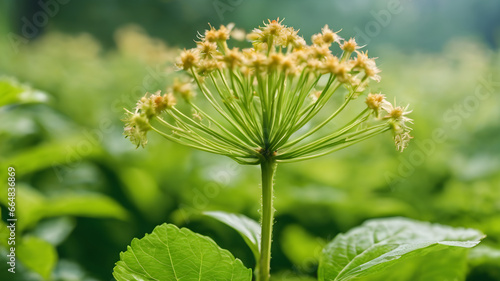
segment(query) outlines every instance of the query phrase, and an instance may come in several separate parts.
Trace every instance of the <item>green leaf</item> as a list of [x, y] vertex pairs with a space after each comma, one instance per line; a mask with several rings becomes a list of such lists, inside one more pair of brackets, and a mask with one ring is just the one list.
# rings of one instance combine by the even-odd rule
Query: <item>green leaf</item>
[[116, 264], [113, 274], [117, 281], [146, 280], [159, 280], [163, 281], [174, 280], [190, 281], [195, 280], [240, 280], [251, 281], [252, 271], [246, 268], [239, 259], [235, 259], [230, 252], [222, 249], [210, 238], [197, 234], [185, 228], [180, 229], [170, 224], [163, 224], [156, 227], [151, 234], [146, 234], [145, 238], [132, 240], [131, 246], [127, 246], [127, 251], [120, 254], [120, 260]]
[[465, 280], [467, 272], [467, 253], [470, 249], [459, 247], [443, 247], [441, 250], [431, 246], [422, 253], [410, 255], [405, 258], [404, 262], [397, 262], [390, 266], [374, 274], [367, 276], [354, 279], [360, 281], [435, 281], [452, 280], [454, 281]]
[[[33, 227], [41, 220], [45, 218], [64, 216], [76, 216], [100, 218], [112, 218], [124, 220], [128, 218], [128, 212], [118, 203], [113, 199], [107, 196], [96, 193], [69, 193], [48, 197], [37, 190], [24, 183], [18, 183], [16, 187], [16, 215], [18, 219], [17, 228], [17, 232], [21, 233], [27, 229]], [[8, 206], [7, 202], [2, 204]]]
[[11, 104], [20, 103], [31, 103], [44, 102], [48, 101], [48, 97], [45, 93], [31, 88], [25, 85], [21, 84], [14, 79], [2, 77], [0, 80], [0, 107]]
[[261, 230], [259, 223], [243, 215], [239, 214], [233, 214], [220, 211], [210, 211], [202, 213], [217, 220], [231, 227], [237, 231], [243, 238], [246, 243], [250, 248], [255, 256], [256, 261], [258, 261], [260, 256], [260, 252]]
[[128, 216], [128, 212], [119, 204], [111, 198], [100, 194], [72, 193], [73, 194], [60, 195], [53, 197], [48, 197], [45, 210], [45, 217], [66, 216], [64, 215], [76, 216], [108, 218], [113, 218], [125, 220]]
[[[16, 184], [16, 218], [18, 219], [17, 223], [16, 232], [20, 234], [26, 229], [32, 227], [44, 217], [45, 212], [45, 208], [50, 208], [51, 207], [46, 205], [46, 201], [44, 195], [37, 190], [28, 185], [21, 182]], [[4, 206], [8, 206], [7, 201]]]
[[23, 264], [27, 268], [41, 275], [45, 279], [49, 279], [53, 269], [56, 264], [58, 258], [57, 253], [54, 247], [49, 243], [39, 238], [32, 236], [25, 236], [18, 245], [16, 249], [19, 259]]
[[[442, 257], [446, 260], [447, 252], [452, 249], [459, 258], [466, 255], [467, 251], [455, 251], [451, 248], [471, 248], [478, 244], [484, 235], [477, 230], [451, 227], [421, 222], [403, 218], [373, 219], [354, 229], [344, 234], [340, 234], [325, 247], [320, 262], [318, 274], [319, 280], [333, 280], [337, 281], [352, 280], [359, 277], [375, 274], [383, 276], [385, 270], [389, 268], [393, 269], [395, 265], [405, 265], [414, 259], [426, 255], [432, 255], [427, 266], [428, 271], [439, 270], [442, 264], [431, 262]], [[442, 281], [444, 275], [440, 274], [435, 277], [427, 276], [425, 280], [434, 281]], [[409, 276], [408, 279], [399, 278], [397, 280], [423, 280]]]
[[[60, 165], [64, 166], [88, 158], [101, 155], [102, 150], [99, 144], [95, 142], [90, 142], [84, 135], [70, 138], [64, 140], [47, 143], [30, 148], [7, 159], [1, 159], [0, 166], [5, 169], [10, 166], [14, 166], [16, 169], [16, 177], [21, 177], [33, 172], [39, 171], [43, 169], [51, 168], [57, 173], [57, 167]], [[84, 142], [88, 145], [88, 151], [80, 154], [78, 146]], [[5, 175], [0, 175], [0, 179], [4, 179]], [[58, 177], [61, 175], [57, 174]]]

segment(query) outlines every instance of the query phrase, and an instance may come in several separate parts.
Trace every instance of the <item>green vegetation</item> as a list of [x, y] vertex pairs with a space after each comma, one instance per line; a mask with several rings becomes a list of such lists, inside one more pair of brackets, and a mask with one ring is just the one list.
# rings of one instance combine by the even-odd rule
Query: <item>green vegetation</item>
[[[260, 173], [256, 166], [242, 166], [230, 159], [183, 147], [150, 133], [147, 147], [136, 150], [123, 135], [124, 108], [133, 108], [145, 92], [164, 91], [182, 77], [172, 66], [180, 52], [171, 46], [194, 47], [192, 31], [177, 31], [179, 37], [172, 41], [156, 29], [147, 28], [158, 40], [133, 25], [120, 25], [104, 45], [96, 39], [106, 36], [83, 33], [72, 24], [63, 34], [57, 26], [70, 16], [61, 11], [46, 29], [45, 33], [14, 50], [8, 40], [0, 41], [0, 178], [3, 187], [8, 181], [7, 167], [16, 167], [17, 263], [15, 276], [7, 271], [7, 194], [1, 189], [0, 280], [110, 280], [115, 262], [126, 277], [125, 265], [134, 268], [128, 250], [156, 243], [183, 248], [183, 244], [176, 244], [155, 234], [170, 232], [196, 241], [195, 257], [208, 248], [225, 260], [218, 267], [250, 281], [259, 251], [256, 226], [260, 216]], [[275, 176], [274, 203], [275, 212], [272, 247], [271, 280], [394, 280], [444, 280], [444, 276], [458, 280], [483, 281], [500, 279], [500, 173], [500, 110], [500, 53], [493, 43], [498, 37], [484, 39], [470, 27], [468, 37], [459, 38], [461, 28], [455, 20], [448, 33], [436, 18], [404, 32], [412, 18], [401, 14], [366, 47], [382, 71], [380, 83], [370, 83], [372, 93], [384, 92], [389, 102], [397, 96], [397, 104], [411, 104], [414, 138], [403, 153], [397, 152], [387, 133], [330, 155], [308, 161], [280, 165]], [[307, 11], [305, 6], [284, 8], [278, 12], [275, 3], [261, 16], [251, 12], [245, 4], [225, 13], [224, 23], [235, 21], [238, 27], [250, 28], [268, 18], [285, 17], [288, 24], [299, 27], [307, 42], [312, 32], [328, 23], [334, 32], [343, 27], [342, 36], [356, 35], [352, 27], [362, 27], [372, 18], [370, 8], [376, 12], [386, 6], [377, 2], [364, 11], [364, 18], [349, 17], [355, 4], [346, 5], [335, 22], [318, 16], [313, 26], [299, 21], [299, 12]], [[328, 261], [341, 259], [338, 249], [352, 250], [345, 261], [333, 266]], [[207, 27], [204, 16], [188, 29], [201, 30]], [[160, 262], [174, 261], [174, 269], [186, 270], [185, 264], [163, 257]], [[473, 10], [458, 0], [454, 13]], [[479, 1], [483, 11], [494, 10], [496, 4]], [[384, 236], [392, 242], [387, 248], [375, 243]], [[159, 267], [160, 280], [169, 274], [167, 267]], [[347, 247], [354, 241], [364, 241], [355, 250]], [[365, 95], [354, 101], [363, 109]], [[370, 256], [358, 256], [360, 250], [369, 249]], [[77, 3], [69, 2], [68, 10], [78, 9]], [[314, 11], [321, 15], [321, 5], [315, 4]], [[2, 21], [0, 32], [10, 31]], [[409, 229], [400, 233], [397, 228], [402, 225]], [[317, 115], [326, 119], [331, 112]], [[205, 266], [192, 265], [204, 272]], [[372, 262], [358, 268], [366, 259]], [[196, 101], [204, 99], [199, 91]], [[338, 121], [350, 121], [346, 118], [339, 116]], [[416, 11], [406, 5], [404, 11]], [[200, 275], [186, 275], [188, 280]], [[204, 110], [210, 104], [199, 104]], [[417, 40], [408, 34], [418, 34]], [[207, 256], [207, 268], [212, 260]]]

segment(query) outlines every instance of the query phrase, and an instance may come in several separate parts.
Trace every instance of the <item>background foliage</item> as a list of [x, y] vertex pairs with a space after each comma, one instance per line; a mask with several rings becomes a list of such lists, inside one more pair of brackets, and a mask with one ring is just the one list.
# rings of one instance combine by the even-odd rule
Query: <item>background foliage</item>
[[[179, 48], [191, 48], [197, 31], [207, 29], [207, 21], [214, 25], [232, 22], [247, 30], [270, 18], [285, 18], [285, 24], [299, 28], [306, 41], [326, 23], [344, 37], [355, 36], [375, 56], [382, 71], [382, 82], [373, 86], [373, 91], [381, 91], [390, 97], [398, 95], [413, 108], [415, 142], [401, 155], [395, 151], [388, 134], [324, 158], [303, 163], [282, 165], [277, 174], [276, 205], [277, 213], [272, 265], [276, 280], [305, 280], [315, 276], [321, 248], [339, 232], [345, 232], [370, 218], [400, 216], [457, 226], [476, 228], [489, 235], [480, 246], [472, 250], [467, 261], [468, 280], [500, 280], [500, 125], [500, 3], [496, 1], [274, 1], [106, 1], [49, 1], [58, 7], [57, 12], [47, 13], [36, 0], [0, 2], [0, 179], [6, 183], [7, 166], [14, 165], [17, 171], [18, 235], [28, 252], [18, 249], [20, 264], [16, 280], [110, 280], [113, 266], [133, 237], [141, 237], [160, 223], [169, 222], [212, 237], [223, 248], [229, 250], [248, 267], [253, 267], [252, 254], [238, 234], [221, 223], [203, 217], [200, 212], [214, 210], [243, 213], [252, 218], [258, 218], [259, 201], [258, 168], [238, 166], [230, 160], [177, 146], [152, 135], [146, 149], [136, 150], [122, 135], [123, 107], [131, 107], [144, 92], [165, 88], [177, 74], [172, 65]], [[14, 280], [6, 271], [4, 245], [0, 244], [0, 279]], [[36, 14], [41, 11], [47, 14], [47, 23], [38, 25]], [[6, 193], [2, 192], [0, 199], [4, 219]], [[36, 28], [26, 34], [27, 22]], [[2, 100], [9, 93], [15, 98]]]

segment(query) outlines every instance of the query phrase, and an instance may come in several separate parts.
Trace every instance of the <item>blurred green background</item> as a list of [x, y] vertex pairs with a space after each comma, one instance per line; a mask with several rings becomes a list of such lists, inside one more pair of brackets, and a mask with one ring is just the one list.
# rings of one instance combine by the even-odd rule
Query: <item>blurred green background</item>
[[[146, 92], [165, 88], [178, 74], [173, 66], [178, 49], [193, 47], [197, 32], [205, 30], [209, 23], [215, 26], [232, 22], [248, 31], [268, 19], [285, 18], [284, 24], [297, 28], [307, 41], [326, 24], [346, 38], [353, 36], [375, 57], [382, 72], [382, 82], [371, 86], [373, 91], [383, 91], [391, 100], [398, 95], [398, 103], [411, 104], [415, 140], [403, 154], [396, 152], [388, 134], [320, 159], [280, 166], [276, 178], [276, 217], [272, 266], [276, 280], [308, 280], [316, 275], [317, 258], [322, 246], [340, 232], [344, 232], [370, 218], [393, 216], [402, 216], [450, 225], [477, 228], [489, 236], [470, 254], [467, 280], [486, 281], [500, 278], [500, 1], [432, 0], [276, 1], [223, 0], [197, 1], [140, 1], [2, 0], [0, 5], [0, 178], [4, 187], [7, 182], [7, 167], [13, 165], [17, 170], [18, 266], [16, 276], [6, 272], [5, 226], [0, 233], [0, 280], [112, 280], [112, 267], [133, 237], [141, 237], [163, 222], [175, 223], [211, 237], [250, 267], [254, 265], [252, 255], [236, 232], [217, 222], [199, 215], [204, 210], [220, 210], [243, 213], [255, 219], [259, 217], [259, 171], [257, 167], [239, 166], [228, 159], [181, 147], [151, 134], [148, 147], [137, 150], [122, 134], [123, 107], [129, 108]], [[6, 191], [0, 197], [3, 224], [6, 219]]]

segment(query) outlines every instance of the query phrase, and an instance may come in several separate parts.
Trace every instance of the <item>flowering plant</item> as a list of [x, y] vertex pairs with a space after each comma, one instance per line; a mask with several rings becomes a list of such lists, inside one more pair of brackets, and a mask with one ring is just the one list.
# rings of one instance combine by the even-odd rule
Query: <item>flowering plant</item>
[[[366, 108], [348, 123], [335, 129], [330, 128], [322, 135], [316, 133], [325, 127], [353, 101], [365, 92], [370, 80], [380, 81], [378, 69], [373, 58], [360, 51], [354, 39], [344, 40], [326, 26], [317, 34], [312, 37], [313, 44], [309, 46], [296, 30], [274, 20], [248, 34], [247, 38], [252, 41], [253, 48], [243, 49], [229, 48], [227, 43], [232, 29], [224, 26], [207, 30], [197, 43], [197, 47], [181, 53], [177, 66], [189, 74], [204, 97], [223, 119], [214, 117], [195, 104], [193, 84], [176, 81], [163, 96], [160, 92], [141, 98], [134, 112], [128, 112], [126, 134], [136, 146], [145, 146], [147, 132], [152, 130], [175, 142], [205, 151], [227, 156], [243, 164], [260, 164], [271, 157], [277, 162], [289, 162], [309, 159], [330, 153], [392, 129], [397, 147], [402, 151], [407, 145], [410, 138], [408, 124], [413, 121], [407, 117], [407, 108], [395, 107], [388, 102], [382, 94], [367, 94]], [[336, 93], [344, 96], [343, 102], [327, 117], [316, 122], [312, 122], [321, 110], [329, 110], [327, 104]], [[190, 106], [191, 112], [183, 112], [176, 107], [177, 97], [181, 98]], [[331, 48], [337, 44], [343, 52], [340, 57], [333, 55]], [[159, 122], [152, 126], [152, 120]]]
[[[273, 179], [277, 164], [311, 159], [328, 154], [391, 130], [398, 150], [403, 151], [412, 137], [408, 107], [393, 105], [382, 94], [369, 92], [369, 82], [380, 80], [379, 72], [374, 59], [362, 52], [354, 39], [345, 40], [326, 26], [319, 33], [312, 36], [312, 44], [308, 45], [295, 28], [284, 26], [280, 20], [273, 20], [254, 30], [246, 36], [253, 46], [245, 49], [229, 48], [228, 41], [232, 35], [242, 35], [231, 26], [212, 27], [199, 37], [196, 48], [182, 51], [176, 65], [190, 76], [190, 82], [177, 81], [163, 94], [159, 91], [142, 97], [133, 111], [127, 111], [125, 134], [137, 147], [147, 144], [147, 132], [153, 131], [174, 142], [204, 151], [227, 156], [241, 164], [260, 165], [262, 173], [262, 201], [260, 225], [245, 216], [216, 212], [206, 213], [238, 230], [253, 251], [256, 260], [255, 277], [261, 281], [269, 280], [270, 270], [272, 231], [274, 219], [273, 196]], [[193, 266], [180, 257], [173, 257], [170, 249], [167, 257], [161, 255], [154, 259], [167, 261], [168, 280], [180, 280], [179, 272], [202, 280], [203, 263], [192, 262]], [[128, 249], [115, 269], [115, 278], [122, 280], [132, 272], [147, 272], [142, 263], [128, 255]], [[231, 265], [220, 271], [231, 272], [231, 278], [225, 276], [209, 277], [204, 273], [204, 280], [248, 280], [249, 273], [231, 256], [223, 261]], [[320, 266], [319, 276], [324, 280], [347, 280], [340, 277], [352, 278], [359, 275], [360, 270], [349, 273], [335, 269], [331, 258]], [[189, 242], [198, 238], [186, 229], [179, 230], [175, 226], [165, 225], [155, 229], [156, 234], [179, 237]], [[343, 125], [333, 121], [350, 107], [363, 95], [367, 96], [352, 109], [354, 117]], [[183, 244], [176, 237], [177, 244], [172, 240], [160, 241], [177, 254], [188, 259], [198, 259], [180, 252]], [[381, 221], [391, 233], [397, 235], [396, 226], [414, 226], [417, 222]], [[150, 235], [145, 237], [142, 245], [162, 245]], [[205, 247], [200, 246], [192, 253], [198, 258], [206, 254]], [[196, 93], [200, 93], [208, 106], [198, 106]], [[202, 240], [200, 245], [210, 246], [213, 241]], [[340, 52], [339, 56], [332, 54], [336, 46]], [[407, 250], [393, 255], [403, 255], [411, 252]], [[189, 269], [200, 272], [194, 277]], [[176, 104], [180, 98], [185, 105]], [[332, 241], [341, 245], [346, 241]], [[334, 243], [333, 253], [338, 245]], [[225, 252], [218, 253], [227, 257]]]

